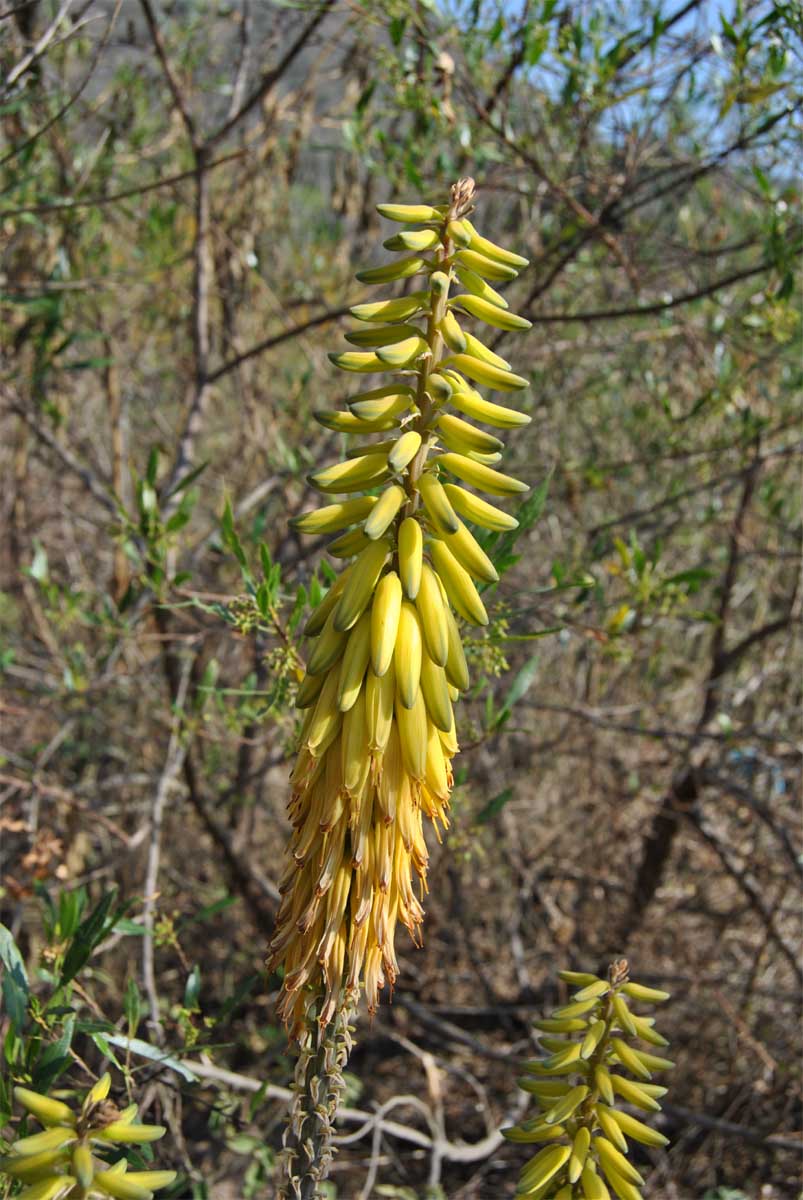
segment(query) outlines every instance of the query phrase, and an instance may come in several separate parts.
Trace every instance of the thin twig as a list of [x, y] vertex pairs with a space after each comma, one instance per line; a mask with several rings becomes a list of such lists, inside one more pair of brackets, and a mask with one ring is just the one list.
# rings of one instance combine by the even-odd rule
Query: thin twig
[[49, 120], [21, 143], [13, 145], [9, 152], [0, 159], [0, 167], [32, 145], [59, 121], [79, 99], [93, 75], [101, 55], [108, 43], [117, 20], [123, 0], [116, 0], [114, 9], [109, 19], [107, 26], [94, 51], [87, 70], [78, 86], [66, 101]]
[[390, 1112], [399, 1107], [409, 1107], [420, 1113], [428, 1123], [432, 1132], [431, 1143], [433, 1149], [438, 1144], [439, 1133], [432, 1114], [427, 1105], [416, 1096], [411, 1094], [394, 1096], [380, 1106], [377, 1111], [375, 1123], [373, 1124], [370, 1160], [363, 1187], [358, 1196], [358, 1200], [371, 1200], [379, 1168], [382, 1137], [382, 1120]]
[[338, 320], [349, 315], [350, 309], [347, 305], [341, 308], [328, 310], [299, 324], [267, 338], [225, 362], [208, 374], [208, 383], [213, 383], [236, 368], [244, 362], [301, 334], [312, 328]]
[[[433, 1138], [417, 1129], [386, 1119], [380, 1113], [348, 1107], [339, 1107], [336, 1118], [348, 1124], [361, 1124], [362, 1128], [350, 1140], [355, 1141], [372, 1134], [378, 1128], [381, 1133], [427, 1150], [433, 1149]], [[184, 1064], [198, 1076], [234, 1089], [255, 1093], [260, 1092], [265, 1099], [272, 1099], [289, 1103], [295, 1095], [290, 1089], [271, 1084], [266, 1084], [261, 1080], [229, 1071], [206, 1062], [185, 1059]], [[480, 1161], [495, 1151], [504, 1142], [501, 1133], [496, 1130], [475, 1143], [459, 1143], [444, 1141], [439, 1147], [440, 1154], [446, 1161], [465, 1163]], [[510, 1119], [517, 1120], [526, 1106], [528, 1100], [524, 1096], [511, 1113]], [[416, 1097], [416, 1104], [423, 1103]]]
[[713, 295], [734, 283], [767, 273], [773, 269], [773, 263], [766, 260], [754, 266], [737, 271], [716, 279], [708, 285], [666, 300], [645, 304], [606, 309], [586, 310], [575, 313], [529, 313], [529, 318], [534, 324], [563, 323], [575, 321], [588, 322], [603, 320], [613, 320], [637, 316], [653, 315], [679, 307]]
[[[223, 125], [206, 142], [206, 148], [210, 149], [223, 140], [227, 135], [262, 99], [282, 77], [306, 44], [321, 22], [334, 5], [334, 0], [324, 0], [319, 10], [287, 50], [277, 65], [266, 72], [242, 105], [234, 114], [227, 118]], [[149, 0], [141, 1], [149, 4]]]
[[73, 4], [75, 0], [64, 0], [53, 21], [45, 30], [29, 52], [11, 70], [6, 78], [4, 95], [8, 93], [15, 83], [44, 52], [55, 36], [59, 26]]
[[241, 106], [251, 60], [251, 47], [250, 38], [252, 21], [249, 0], [242, 0], [242, 8], [240, 26], [240, 53], [227, 119], [231, 119]]
[[767, 1150], [788, 1150], [799, 1155], [803, 1149], [803, 1133], [787, 1135], [772, 1132], [764, 1134], [753, 1126], [740, 1124], [694, 1111], [681, 1106], [667, 1103], [662, 1106], [666, 1114], [681, 1121], [687, 1126], [708, 1129], [753, 1145], [760, 1146]]
[[169, 60], [155, 13], [150, 0], [139, 0], [151, 35], [152, 41], [164, 75], [175, 104], [187, 131], [192, 145], [196, 146], [195, 124], [178, 83]]
[[117, 510], [114, 498], [106, 486], [87, 468], [75, 458], [73, 454], [62, 445], [10, 391], [2, 388], [0, 393], [10, 409], [18, 415], [31, 429], [39, 440], [51, 450], [61, 461], [63, 465], [80, 479], [84, 486], [104, 508], [116, 515]]
[[[52, 204], [46, 204], [23, 206], [17, 208], [0, 210], [0, 217], [9, 217], [27, 214], [46, 214], [88, 207], [103, 207], [127, 199], [140, 196], [156, 190], [195, 177], [197, 169], [192, 168], [155, 181], [149, 184], [140, 185], [106, 196], [95, 196]], [[245, 156], [248, 151], [241, 149], [226, 154], [206, 164], [206, 171], [212, 170], [233, 160]], [[94, 286], [100, 280], [89, 280]], [[177, 259], [172, 265], [179, 263], [183, 259]]]
[[164, 766], [154, 797], [150, 818], [150, 836], [144, 890], [143, 921], [144, 932], [143, 943], [143, 982], [148, 999], [151, 1017], [150, 1023], [156, 1040], [161, 1043], [163, 1036], [154, 964], [154, 951], [153, 932], [158, 883], [163, 815], [170, 786], [182, 767], [187, 750], [186, 742], [182, 741], [183, 710], [190, 676], [191, 662], [189, 657], [184, 664], [177, 694], [174, 701], [173, 723]]

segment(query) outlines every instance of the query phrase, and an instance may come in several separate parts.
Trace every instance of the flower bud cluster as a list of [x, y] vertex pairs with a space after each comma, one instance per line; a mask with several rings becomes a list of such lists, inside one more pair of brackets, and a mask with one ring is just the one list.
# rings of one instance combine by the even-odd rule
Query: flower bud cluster
[[0, 1172], [25, 1185], [14, 1200], [91, 1200], [102, 1197], [117, 1200], [152, 1200], [154, 1191], [174, 1183], [176, 1171], [129, 1171], [127, 1160], [123, 1157], [112, 1163], [98, 1156], [110, 1151], [115, 1144], [140, 1145], [158, 1140], [166, 1131], [163, 1126], [136, 1123], [137, 1109], [136, 1103], [120, 1111], [108, 1098], [112, 1078], [106, 1072], [87, 1094], [78, 1113], [62, 1101], [23, 1087], [15, 1087], [14, 1096], [43, 1127], [44, 1131], [16, 1140], [0, 1162]]
[[357, 273], [366, 284], [411, 280], [413, 289], [400, 297], [360, 304], [350, 310], [361, 326], [346, 338], [356, 348], [329, 356], [338, 368], [354, 374], [394, 376], [393, 380], [351, 396], [344, 411], [317, 412], [318, 422], [335, 431], [372, 440], [308, 478], [324, 494], [346, 496], [296, 518], [292, 525], [303, 534], [336, 534], [327, 551], [346, 564], [305, 627], [312, 642], [296, 704], [305, 712], [289, 810], [293, 831], [270, 965], [284, 968], [282, 1013], [296, 1035], [303, 1026], [306, 988], [323, 995], [319, 1019], [325, 1025], [346, 996], [364, 985], [369, 1009], [375, 1009], [381, 987], [397, 978], [394, 931], [400, 921], [417, 941], [424, 911], [412, 883], [415, 874], [424, 890], [428, 855], [423, 832], [423, 817], [444, 828], [453, 781], [451, 761], [458, 750], [453, 706], [470, 682], [457, 619], [484, 626], [489, 621], [479, 589], [499, 576], [469, 525], [500, 531], [517, 527], [516, 519], [469, 488], [507, 498], [527, 491], [526, 485], [496, 469], [504, 445], [498, 436], [474, 423], [504, 430], [525, 426], [530, 417], [483, 397], [474, 384], [512, 393], [528, 383], [462, 324], [467, 316], [503, 330], [529, 329], [529, 321], [512, 313], [497, 286], [515, 278], [527, 260], [481, 237], [467, 217], [473, 208], [474, 181], [466, 178], [454, 185], [447, 206], [380, 204], [379, 214], [405, 227], [384, 244], [403, 256], [387, 265]]
[[536, 1116], [502, 1132], [513, 1143], [546, 1143], [523, 1168], [515, 1195], [530, 1200], [641, 1200], [642, 1176], [628, 1158], [629, 1140], [651, 1147], [664, 1147], [669, 1139], [643, 1121], [644, 1114], [657, 1112], [667, 1088], [652, 1082], [653, 1073], [675, 1066], [659, 1052], [669, 1043], [656, 1031], [654, 1019], [631, 1011], [632, 1002], [652, 1004], [668, 1000], [668, 993], [630, 981], [627, 960], [619, 960], [611, 965], [607, 980], [591, 974], [559, 971], [561, 979], [577, 988], [569, 1003], [555, 1010], [548, 1019], [535, 1023], [540, 1041], [549, 1057], [528, 1062], [520, 1086], [534, 1096], [541, 1111]]

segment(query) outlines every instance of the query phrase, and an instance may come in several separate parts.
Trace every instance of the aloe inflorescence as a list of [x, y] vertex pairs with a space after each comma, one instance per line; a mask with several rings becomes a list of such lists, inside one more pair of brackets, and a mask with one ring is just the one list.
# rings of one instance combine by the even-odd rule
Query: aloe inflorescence
[[292, 523], [302, 534], [335, 534], [328, 553], [347, 562], [304, 629], [313, 639], [296, 704], [305, 712], [289, 810], [293, 831], [270, 963], [284, 969], [281, 1011], [296, 1036], [303, 1027], [310, 991], [321, 996], [318, 1021], [325, 1026], [346, 999], [351, 1003], [364, 983], [369, 1010], [376, 1007], [381, 987], [397, 978], [393, 931], [400, 921], [417, 941], [424, 911], [413, 889], [413, 874], [425, 885], [427, 862], [423, 817], [445, 829], [452, 781], [451, 760], [458, 751], [453, 706], [470, 681], [457, 619], [484, 626], [489, 619], [478, 586], [498, 580], [496, 569], [468, 525], [499, 531], [516, 528], [517, 519], [462, 485], [503, 498], [518, 495], [528, 486], [496, 469], [504, 443], [472, 421], [503, 430], [527, 425], [529, 416], [483, 397], [474, 384], [511, 393], [528, 384], [464, 325], [468, 316], [502, 330], [528, 329], [530, 322], [511, 312], [498, 287], [515, 278], [527, 260], [483, 238], [467, 218], [473, 209], [474, 180], [455, 183], [447, 206], [380, 204], [379, 213], [405, 227], [383, 244], [403, 256], [388, 265], [357, 273], [357, 279], [374, 285], [409, 279], [411, 290], [400, 297], [359, 304], [350, 310], [361, 326], [346, 337], [355, 349], [329, 356], [346, 373], [392, 375], [391, 381], [351, 396], [345, 410], [317, 412], [316, 418], [328, 429], [360, 437], [379, 437], [308, 478], [320, 493], [347, 496], [301, 516]]
[[[659, 1101], [668, 1089], [652, 1082], [653, 1073], [671, 1068], [674, 1064], [659, 1053], [669, 1043], [657, 1032], [653, 1018], [632, 1012], [631, 1004], [655, 1004], [669, 999], [668, 993], [630, 981], [627, 960], [613, 962], [606, 979], [587, 973], [560, 971], [560, 978], [577, 989], [568, 1004], [556, 1009], [548, 1019], [535, 1023], [541, 1044], [549, 1056], [524, 1064], [528, 1074], [519, 1081], [522, 1088], [534, 1095], [541, 1111], [537, 1115], [502, 1133], [516, 1143], [548, 1143], [523, 1167], [515, 1196], [535, 1200], [640, 1200], [643, 1177], [628, 1158], [629, 1140], [654, 1148], [666, 1146], [668, 1139], [640, 1118], [661, 1110]], [[638, 1118], [622, 1106], [639, 1111]]]
[[78, 1112], [59, 1099], [21, 1087], [14, 1087], [15, 1099], [44, 1127], [44, 1131], [16, 1140], [7, 1155], [0, 1159], [0, 1172], [24, 1185], [14, 1200], [91, 1200], [110, 1197], [114, 1200], [152, 1200], [154, 1191], [169, 1186], [176, 1178], [176, 1171], [130, 1171], [124, 1156], [111, 1163], [107, 1158], [118, 1144], [141, 1145], [160, 1139], [166, 1131], [163, 1126], [138, 1124], [136, 1103], [120, 1111], [108, 1098], [112, 1079], [107, 1072], [87, 1093]]

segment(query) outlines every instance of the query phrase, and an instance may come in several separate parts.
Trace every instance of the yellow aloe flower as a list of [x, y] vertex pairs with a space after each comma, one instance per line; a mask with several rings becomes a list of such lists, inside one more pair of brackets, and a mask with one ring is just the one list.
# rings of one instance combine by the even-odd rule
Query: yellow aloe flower
[[177, 1178], [174, 1171], [129, 1172], [126, 1159], [119, 1159], [112, 1167], [94, 1156], [93, 1145], [99, 1149], [117, 1143], [140, 1144], [157, 1140], [167, 1132], [163, 1126], [136, 1123], [137, 1109], [135, 1103], [120, 1111], [108, 1098], [112, 1079], [106, 1072], [87, 1093], [78, 1113], [62, 1101], [20, 1086], [14, 1089], [15, 1099], [45, 1127], [44, 1131], [14, 1141], [8, 1154], [0, 1158], [0, 1173], [25, 1185], [15, 1200], [94, 1200], [101, 1197], [111, 1197], [115, 1200], [152, 1200], [154, 1191], [169, 1186]]
[[526, 1063], [520, 1086], [535, 1097], [540, 1113], [516, 1126], [501, 1131], [512, 1142], [531, 1144], [546, 1143], [522, 1169], [515, 1196], [535, 1200], [611, 1200], [640, 1200], [642, 1177], [627, 1157], [629, 1139], [659, 1149], [669, 1142], [663, 1134], [621, 1109], [622, 1102], [647, 1112], [661, 1111], [659, 1101], [668, 1089], [651, 1082], [653, 1072], [672, 1068], [673, 1062], [653, 1052], [669, 1044], [654, 1028], [654, 1019], [631, 1012], [631, 1002], [656, 1003], [669, 999], [669, 993], [630, 981], [627, 960], [614, 961], [605, 980], [587, 972], [560, 971], [560, 978], [576, 988], [572, 1000], [535, 1025], [547, 1057]]
[[380, 215], [411, 227], [384, 243], [388, 249], [415, 252], [396, 263], [357, 274], [367, 284], [414, 278], [412, 295], [355, 306], [351, 313], [366, 329], [347, 340], [363, 349], [330, 355], [335, 366], [350, 372], [395, 372], [398, 380], [351, 396], [347, 411], [316, 414], [325, 427], [362, 437], [380, 435], [341, 462], [312, 473], [309, 482], [326, 496], [340, 493], [347, 498], [300, 516], [292, 524], [302, 534], [336, 533], [329, 552], [347, 562], [304, 630], [314, 638], [296, 703], [305, 713], [288, 811], [293, 830], [280, 888], [282, 899], [268, 965], [284, 971], [280, 1012], [296, 1038], [304, 1028], [311, 995], [319, 998], [318, 1017], [322, 1027], [363, 988], [372, 1012], [384, 985], [392, 988], [398, 969], [394, 945], [396, 925], [403, 924], [417, 943], [424, 914], [413, 880], [426, 892], [427, 851], [423, 820], [445, 830], [457, 744], [453, 704], [470, 685], [456, 617], [480, 625], [489, 620], [477, 585], [495, 581], [498, 574], [465, 521], [490, 530], [516, 528], [517, 520], [462, 486], [509, 498], [526, 490], [526, 485], [494, 469], [503, 442], [471, 424], [467, 417], [504, 430], [527, 424], [528, 416], [482, 397], [473, 383], [512, 393], [528, 383], [462, 326], [467, 316], [506, 330], [530, 327], [486, 281], [505, 284], [527, 261], [481, 237], [466, 219], [474, 207], [475, 181], [462, 178], [445, 206], [380, 204]]

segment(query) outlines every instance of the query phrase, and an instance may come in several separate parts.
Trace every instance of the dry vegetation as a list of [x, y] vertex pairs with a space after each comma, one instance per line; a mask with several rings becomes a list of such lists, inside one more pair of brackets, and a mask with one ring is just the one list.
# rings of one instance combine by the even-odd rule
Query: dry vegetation
[[[350, 1067], [350, 1108], [331, 1180], [340, 1197], [510, 1197], [527, 1149], [502, 1144], [498, 1126], [522, 1111], [515, 1061], [534, 1053], [529, 1021], [558, 1001], [557, 967], [597, 970], [626, 953], [639, 978], [673, 992], [661, 1023], [677, 1063], [661, 1127], [673, 1145], [645, 1157], [649, 1196], [666, 1200], [790, 1200], [799, 1193], [800, 799], [800, 453], [799, 202], [789, 167], [799, 113], [800, 46], [791, 5], [754, 4], [741, 13], [714, 4], [593, 6], [590, 13], [524, 4], [523, 15], [490, 5], [330, 4], [293, 11], [264, 5], [83, 0], [49, 33], [58, 5], [26, 3], [2, 18], [0, 361], [0, 673], [3, 919], [22, 949], [35, 993], [48, 997], [63, 937], [43, 920], [45, 897], [84, 888], [92, 906], [114, 885], [129, 909], [91, 955], [69, 1000], [80, 1018], [65, 1083], [102, 1066], [97, 1034], [113, 1026], [189, 1063], [197, 1082], [124, 1051], [140, 1097], [172, 1131], [159, 1155], [186, 1173], [176, 1195], [225, 1200], [271, 1194], [292, 1059], [273, 1010], [278, 980], [262, 976], [283, 850], [301, 609], [323, 547], [289, 532], [286, 519], [310, 504], [306, 471], [337, 454], [338, 440], [310, 420], [348, 391], [327, 364], [348, 305], [364, 297], [352, 274], [380, 251], [375, 201], [437, 197], [461, 171], [476, 175], [484, 229], [532, 259], [509, 299], [535, 326], [516, 346], [517, 369], [532, 376], [532, 425], [510, 440], [509, 469], [536, 488], [550, 478], [544, 512], [520, 537], [497, 589], [488, 636], [472, 644], [475, 692], [463, 708], [452, 830], [432, 854], [424, 949], [401, 943], [401, 984], [370, 1025], [361, 1019]], [[262, 542], [276, 571], [261, 611], [247, 585], [263, 582]], [[8, 1051], [5, 1075], [21, 1079], [32, 1067]], [[54, 1019], [33, 1057], [63, 1033], [64, 1014]], [[228, 496], [237, 533], [221, 518]]]

